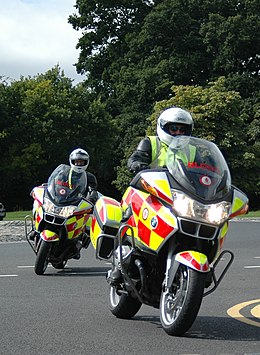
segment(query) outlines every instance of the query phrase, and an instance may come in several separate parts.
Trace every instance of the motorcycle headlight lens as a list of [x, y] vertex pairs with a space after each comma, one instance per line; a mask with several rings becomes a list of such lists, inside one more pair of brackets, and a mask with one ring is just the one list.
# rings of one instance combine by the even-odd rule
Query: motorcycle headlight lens
[[44, 198], [44, 202], [43, 205], [45, 212], [50, 213], [54, 213], [55, 206], [48, 198]]
[[206, 223], [217, 225], [222, 223], [227, 220], [230, 213], [231, 203], [224, 201], [219, 203], [206, 205], [199, 202], [190, 198], [190, 197], [185, 194], [181, 192], [176, 190], [172, 190], [172, 194], [174, 202], [173, 203], [173, 208], [178, 214], [180, 216], [196, 220]]
[[55, 205], [47, 198], [45, 198], [44, 201], [44, 208], [46, 213], [49, 213], [58, 215], [62, 217], [67, 217], [73, 214], [73, 213], [77, 207], [78, 206], [71, 206], [59, 207]]
[[73, 214], [73, 213], [77, 207], [75, 206], [68, 206], [61, 208], [58, 214], [60, 215], [58, 216], [68, 217]]

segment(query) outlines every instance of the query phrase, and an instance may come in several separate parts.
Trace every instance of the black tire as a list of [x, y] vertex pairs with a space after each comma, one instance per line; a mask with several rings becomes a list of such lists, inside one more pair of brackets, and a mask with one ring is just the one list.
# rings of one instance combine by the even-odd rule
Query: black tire
[[114, 316], [115, 315], [117, 318], [126, 319], [131, 319], [139, 310], [142, 304], [140, 301], [126, 294], [118, 294], [116, 288], [112, 286], [110, 286], [109, 299], [109, 306], [110, 310]]
[[173, 282], [171, 293], [164, 291], [162, 291], [160, 303], [160, 321], [165, 332], [170, 335], [181, 336], [191, 327], [196, 318], [199, 311], [203, 296], [205, 279], [206, 274], [198, 272], [184, 265], [180, 265]]
[[36, 257], [35, 265], [34, 269], [36, 274], [39, 275], [43, 275], [47, 268], [49, 260], [49, 256], [51, 247], [51, 244], [52, 243], [41, 240], [40, 244]]

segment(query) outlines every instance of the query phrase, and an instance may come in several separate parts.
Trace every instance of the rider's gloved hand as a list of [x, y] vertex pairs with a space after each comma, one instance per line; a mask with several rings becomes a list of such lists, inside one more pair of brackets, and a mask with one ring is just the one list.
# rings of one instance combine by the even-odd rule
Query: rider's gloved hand
[[89, 201], [93, 203], [93, 205], [95, 204], [98, 198], [98, 194], [96, 190], [94, 190], [90, 189], [86, 197]]
[[149, 167], [147, 163], [139, 162], [140, 161], [137, 161], [133, 162], [130, 168], [130, 171], [136, 174], [137, 173], [142, 170], [149, 169]]

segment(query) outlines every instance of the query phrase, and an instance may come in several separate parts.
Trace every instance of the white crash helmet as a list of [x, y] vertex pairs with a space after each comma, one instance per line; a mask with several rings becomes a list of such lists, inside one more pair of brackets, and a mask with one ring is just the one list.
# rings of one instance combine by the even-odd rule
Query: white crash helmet
[[180, 124], [184, 125], [185, 128], [186, 126], [186, 130], [184, 134], [188, 136], [191, 135], [194, 125], [194, 123], [191, 114], [187, 111], [178, 107], [171, 107], [162, 112], [157, 121], [157, 134], [160, 140], [164, 143], [169, 146], [172, 141], [173, 137], [169, 132], [168, 128], [169, 124]]
[[[84, 150], [80, 148], [76, 148], [78, 149], [73, 150], [70, 155], [69, 158], [70, 165], [73, 171], [79, 173], [86, 170], [89, 164], [89, 154]], [[76, 160], [83, 160], [85, 164], [81, 165], [77, 165]], [[75, 164], [76, 162], [76, 166]]]

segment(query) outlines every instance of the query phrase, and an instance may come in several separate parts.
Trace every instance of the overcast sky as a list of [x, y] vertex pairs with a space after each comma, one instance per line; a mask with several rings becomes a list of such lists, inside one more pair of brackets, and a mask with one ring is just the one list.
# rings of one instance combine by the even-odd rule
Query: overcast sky
[[68, 22], [68, 16], [77, 12], [74, 6], [77, 0], [0, 0], [0, 76], [8, 77], [15, 80], [19, 80], [21, 75], [26, 77], [44, 73], [58, 64], [65, 73], [67, 77], [74, 79], [74, 84], [84, 80], [84, 76], [78, 75], [73, 64], [77, 62], [79, 51], [75, 49], [78, 39], [81, 35], [80, 31], [75, 31]]

